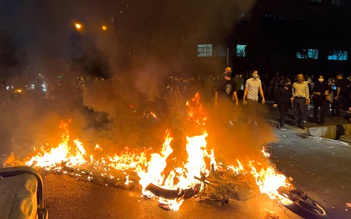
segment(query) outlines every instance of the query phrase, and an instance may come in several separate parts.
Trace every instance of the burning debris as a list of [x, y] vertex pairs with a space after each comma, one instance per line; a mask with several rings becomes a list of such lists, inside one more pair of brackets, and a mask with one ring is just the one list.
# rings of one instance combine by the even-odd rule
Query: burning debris
[[[49, 148], [43, 147], [35, 148], [34, 154], [20, 161], [13, 155], [2, 165], [6, 166], [17, 165], [24, 165], [58, 173], [68, 174], [79, 179], [107, 185], [129, 188], [139, 188], [144, 196], [157, 199], [161, 208], [177, 211], [186, 198], [196, 197], [202, 200], [210, 199], [226, 205], [231, 198], [242, 202], [256, 196], [258, 191], [267, 195], [272, 199], [276, 199], [284, 205], [289, 205], [293, 203], [290, 196], [285, 196], [279, 189], [284, 188], [289, 191], [290, 185], [285, 176], [276, 172], [273, 166], [266, 166], [250, 160], [246, 165], [237, 159], [237, 166], [225, 164], [216, 160], [214, 148], [208, 148], [206, 139], [209, 135], [206, 131], [206, 114], [200, 102], [200, 97], [197, 93], [187, 104], [188, 117], [186, 126], [191, 128], [192, 136], [186, 136], [184, 144], [173, 144], [176, 139], [172, 135], [172, 130], [166, 130], [163, 144], [160, 152], [155, 152], [150, 148], [144, 148], [140, 150], [132, 150], [127, 147], [120, 153], [112, 155], [104, 154], [104, 148], [98, 144], [88, 150], [80, 140], [71, 138], [69, 128], [72, 120], [61, 121], [59, 126], [62, 131], [61, 140], [58, 146]], [[175, 149], [180, 146], [185, 146], [186, 160], [176, 161], [179, 156], [173, 154]], [[261, 171], [256, 171], [259, 165]]]

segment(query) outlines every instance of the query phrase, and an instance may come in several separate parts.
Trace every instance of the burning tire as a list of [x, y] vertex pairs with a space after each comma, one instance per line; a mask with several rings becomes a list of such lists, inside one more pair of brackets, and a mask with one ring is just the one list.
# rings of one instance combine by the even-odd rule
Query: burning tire
[[161, 187], [151, 183], [145, 189], [151, 192], [156, 196], [159, 197], [166, 199], [177, 199], [181, 198], [186, 199], [190, 198], [194, 196], [199, 192], [201, 184], [197, 184], [194, 188], [182, 189], [179, 188], [179, 189], [174, 190], [162, 188]]
[[279, 193], [294, 202], [290, 205], [283, 205], [292, 211], [304, 217], [309, 218], [316, 218], [325, 217], [327, 214], [324, 208], [316, 201], [308, 196], [305, 192], [300, 189], [292, 187], [289, 188], [285, 187], [279, 189]]
[[[186, 199], [193, 197], [200, 192], [201, 184], [196, 184], [193, 188], [183, 189], [177, 188], [179, 189], [166, 189], [151, 183], [145, 189], [151, 192], [156, 196], [157, 196], [159, 201], [158, 203], [159, 207], [160, 207], [166, 210], [178, 210], [180, 205], [183, 200]], [[176, 203], [180, 203], [180, 204], [176, 204]]]

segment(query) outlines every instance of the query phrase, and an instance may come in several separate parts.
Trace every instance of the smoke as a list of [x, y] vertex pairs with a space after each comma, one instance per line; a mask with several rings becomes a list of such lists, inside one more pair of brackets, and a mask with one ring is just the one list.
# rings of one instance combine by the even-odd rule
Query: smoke
[[[209, 72], [222, 70], [222, 62], [199, 67], [193, 59], [197, 56], [196, 43], [209, 42], [223, 43], [227, 35], [243, 13], [249, 12], [255, 3], [255, 0], [186, 1], [182, 2], [157, 0], [151, 2], [141, 0], [135, 1], [123, 0], [87, 1], [81, 0], [63, 1], [29, 0], [9, 1], [1, 0], [1, 19], [0, 28], [13, 44], [12, 52], [17, 64], [9, 67], [17, 73], [6, 79], [7, 86], [19, 77], [29, 83], [56, 83], [55, 96], [54, 100], [46, 100], [43, 94], [35, 94], [19, 98], [11, 96], [2, 106], [2, 115], [4, 122], [1, 127], [3, 144], [20, 145], [30, 145], [40, 141], [45, 142], [51, 140], [48, 136], [58, 132], [59, 117], [73, 119], [72, 128], [77, 136], [86, 138], [92, 141], [106, 138], [112, 144], [123, 144], [131, 140], [138, 144], [145, 144], [148, 138], [160, 138], [168, 121], [152, 128], [136, 122], [137, 113], [130, 113], [141, 109], [154, 110], [164, 113], [174, 101], [162, 101], [161, 94], [164, 81], [170, 73], [189, 74], [207, 68]], [[82, 74], [85, 78], [84, 84], [85, 88], [81, 93], [76, 87], [76, 78]], [[84, 26], [81, 30], [75, 29], [74, 22], [79, 22]], [[58, 87], [57, 75], [63, 75]], [[148, 130], [149, 135], [147, 136], [140, 130]], [[40, 73], [45, 78], [37, 78]], [[106, 26], [106, 30], [101, 29], [102, 25]], [[5, 47], [1, 46], [0, 51]]]
[[272, 130], [272, 126], [266, 122], [268, 114], [267, 106], [259, 104], [256, 110], [257, 122], [257, 126], [248, 122], [254, 116], [248, 111], [247, 106], [234, 107], [233, 103], [228, 100], [222, 100], [222, 103], [216, 108], [212, 108], [208, 109], [209, 119], [207, 127], [210, 134], [208, 138], [208, 144], [212, 146], [215, 150], [216, 157], [225, 162], [231, 164], [235, 163], [237, 158], [241, 162], [248, 163], [248, 161], [254, 160], [262, 163], [266, 161], [261, 152], [265, 144], [276, 140], [275, 136]]

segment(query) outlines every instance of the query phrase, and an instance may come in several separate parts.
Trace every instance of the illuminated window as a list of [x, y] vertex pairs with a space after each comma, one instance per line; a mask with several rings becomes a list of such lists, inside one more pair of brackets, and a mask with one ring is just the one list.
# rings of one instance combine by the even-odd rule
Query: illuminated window
[[198, 47], [198, 57], [208, 57], [212, 56], [212, 44], [199, 44]]
[[238, 44], [236, 47], [236, 56], [239, 57], [246, 57], [246, 45]]
[[349, 6], [351, 5], [351, 1], [349, 0], [331, 0], [331, 5], [342, 6]]
[[318, 59], [319, 54], [319, 50], [317, 49], [303, 49], [301, 50], [296, 52], [296, 58], [299, 59]]
[[328, 52], [328, 55], [327, 60], [332, 60], [343, 61], [347, 61], [348, 59], [348, 51], [336, 50], [332, 50]]

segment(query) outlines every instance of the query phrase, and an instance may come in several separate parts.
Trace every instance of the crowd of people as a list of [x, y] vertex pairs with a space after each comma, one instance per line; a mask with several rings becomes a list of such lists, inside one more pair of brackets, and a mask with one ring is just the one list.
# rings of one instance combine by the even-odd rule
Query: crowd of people
[[[238, 105], [238, 99], [242, 99], [242, 106], [247, 107], [245, 111], [249, 114], [247, 122], [250, 126], [257, 126], [257, 114], [259, 107], [258, 102], [265, 104], [266, 99], [274, 101], [273, 107], [278, 108], [280, 115], [278, 124], [280, 129], [285, 130], [285, 119], [290, 109], [295, 119], [295, 125], [301, 129], [305, 129], [304, 125], [307, 121], [318, 124], [324, 125], [327, 117], [334, 118], [342, 118], [341, 110], [349, 110], [349, 105], [351, 98], [351, 78], [345, 78], [343, 74], [337, 74], [335, 78], [322, 75], [318, 75], [318, 77], [301, 74], [294, 75], [293, 80], [288, 76], [278, 74], [271, 78], [268, 74], [260, 76], [257, 70], [252, 70], [247, 78], [242, 74], [231, 75], [231, 70], [228, 66], [225, 70], [221, 79], [214, 82], [215, 96], [215, 105], [217, 105], [218, 93], [227, 94], [228, 97], [234, 100], [236, 108]], [[313, 108], [311, 118], [308, 118], [310, 113], [310, 108]], [[229, 86], [233, 90], [228, 90]]]
[[[263, 105], [266, 101], [273, 102], [273, 107], [277, 108], [280, 114], [278, 121], [278, 127], [283, 130], [285, 129], [285, 123], [288, 113], [291, 112], [295, 125], [303, 130], [307, 121], [312, 123], [324, 125], [328, 117], [332, 119], [342, 118], [342, 110], [348, 111], [351, 100], [351, 77], [346, 77], [342, 74], [337, 74], [336, 77], [323, 75], [311, 75], [297, 74], [293, 76], [278, 73], [274, 76], [267, 74], [261, 74], [257, 69], [245, 74], [233, 74], [231, 67], [226, 67], [222, 73], [201, 78], [187, 77], [172, 77], [171, 83], [168, 83], [169, 90], [175, 91], [186, 99], [186, 95], [192, 93], [187, 91], [199, 90], [202, 94], [204, 103], [221, 109], [230, 107], [237, 108], [235, 107], [244, 108], [245, 115], [240, 117], [241, 121], [244, 119], [250, 127], [258, 127], [257, 121]], [[224, 102], [231, 102], [231, 106]], [[228, 121], [232, 124], [235, 121]]]
[[[280, 114], [279, 121], [279, 127], [285, 130], [285, 124], [288, 113], [292, 111], [296, 125], [303, 129], [306, 121], [323, 125], [328, 117], [333, 118], [342, 118], [341, 110], [349, 110], [349, 104], [351, 101], [351, 78], [338, 73], [335, 77], [323, 75], [309, 75], [299, 74], [292, 76], [278, 73], [274, 75], [268, 74], [262, 74], [257, 69], [243, 74], [241, 73], [233, 74], [231, 67], [226, 67], [222, 73], [198, 77], [186, 76], [169, 75], [160, 91], [161, 95], [167, 96], [177, 100], [172, 102], [175, 112], [181, 112], [184, 101], [190, 99], [194, 93], [199, 91], [202, 96], [202, 102], [207, 105], [219, 108], [237, 107], [245, 109], [245, 116], [240, 117], [241, 120], [245, 120], [251, 127], [257, 127], [261, 106], [266, 104], [266, 100], [274, 102], [273, 107], [277, 108]], [[51, 90], [48, 82], [45, 95], [45, 99], [51, 100], [54, 99], [54, 89]], [[77, 78], [77, 89], [82, 89], [85, 85], [85, 80], [81, 78]], [[4, 91], [6, 86], [2, 86]], [[224, 103], [229, 102], [229, 106]], [[312, 112], [313, 116], [309, 117]]]

